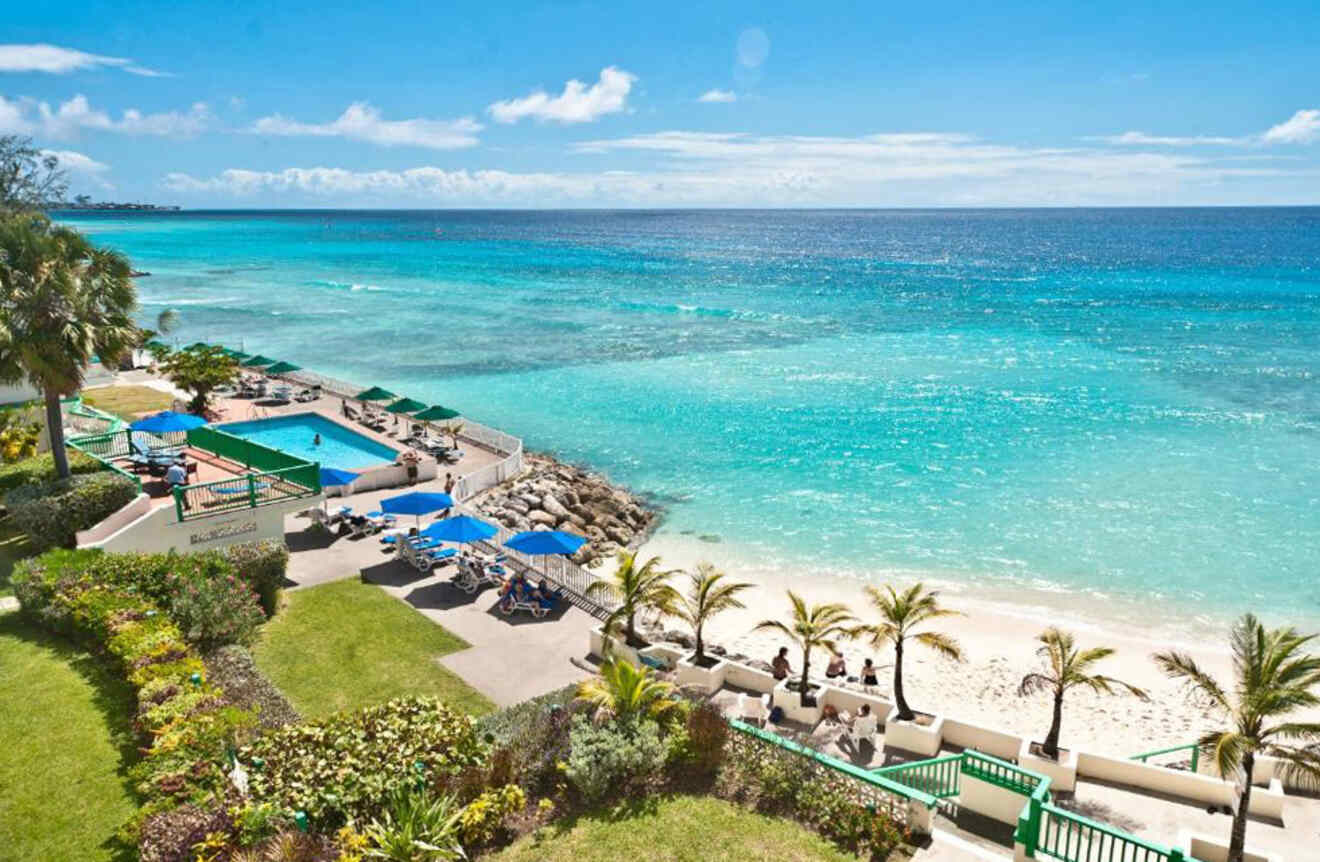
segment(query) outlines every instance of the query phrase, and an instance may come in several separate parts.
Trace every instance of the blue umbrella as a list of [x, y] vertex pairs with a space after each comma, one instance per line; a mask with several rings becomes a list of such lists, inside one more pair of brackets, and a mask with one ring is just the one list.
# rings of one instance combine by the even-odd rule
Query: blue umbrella
[[332, 487], [349, 485], [358, 478], [360, 474], [338, 469], [321, 467], [319, 473], [321, 487]]
[[398, 514], [412, 514], [420, 519], [420, 515], [452, 508], [454, 504], [452, 497], [445, 493], [439, 492], [410, 492], [410, 493], [382, 500], [381, 507], [383, 512]]
[[504, 546], [528, 555], [572, 555], [587, 541], [582, 536], [560, 531], [527, 531], [518, 533], [505, 542]]
[[481, 520], [465, 515], [461, 515], [435, 522], [420, 532], [423, 535], [443, 541], [466, 543], [478, 541], [489, 538], [498, 532], [497, 528]]
[[206, 425], [208, 421], [203, 418], [192, 414], [175, 412], [167, 410], [133, 422], [130, 426], [131, 430], [157, 434], [162, 433], [186, 431]]

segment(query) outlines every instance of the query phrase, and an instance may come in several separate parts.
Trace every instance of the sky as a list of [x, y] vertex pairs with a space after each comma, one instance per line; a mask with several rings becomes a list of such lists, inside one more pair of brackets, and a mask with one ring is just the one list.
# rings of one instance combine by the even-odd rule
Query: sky
[[27, 135], [68, 169], [72, 195], [197, 207], [528, 207], [1256, 205], [1320, 203], [1320, 6], [1313, 2], [1241, 3], [959, 3], [542, 3], [181, 2], [167, 3], [66, 1], [57, 17], [39, 4], [13, 4], [0, 37], [0, 134]]

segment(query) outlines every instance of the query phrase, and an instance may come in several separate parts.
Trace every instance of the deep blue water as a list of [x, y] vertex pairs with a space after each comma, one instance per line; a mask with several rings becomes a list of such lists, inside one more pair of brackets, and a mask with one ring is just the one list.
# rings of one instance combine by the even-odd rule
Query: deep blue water
[[153, 273], [139, 282], [146, 317], [173, 306], [184, 315], [179, 341], [220, 340], [331, 374], [452, 406], [570, 459], [587, 462], [669, 505], [668, 531], [715, 537], [761, 564], [865, 575], [900, 568], [982, 585], [1022, 585], [1165, 604], [1183, 613], [1217, 616], [1274, 600], [1311, 619], [1320, 613], [1320, 208], [1175, 210], [584, 212], [295, 212], [77, 216], [66, 218]]

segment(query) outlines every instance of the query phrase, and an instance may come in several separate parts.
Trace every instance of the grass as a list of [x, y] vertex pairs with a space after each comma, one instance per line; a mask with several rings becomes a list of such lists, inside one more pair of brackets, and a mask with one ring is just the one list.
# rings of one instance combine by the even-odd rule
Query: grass
[[467, 648], [469, 644], [376, 587], [350, 579], [286, 593], [286, 605], [266, 626], [253, 652], [258, 666], [284, 693], [305, 718], [321, 717], [342, 709], [357, 708], [401, 696], [430, 695], [474, 716], [494, 711], [493, 703], [435, 660], [441, 656]]
[[796, 860], [823, 860], [827, 862], [857, 862], [857, 857], [846, 854], [794, 822], [767, 817], [713, 797], [676, 796], [647, 801], [638, 809], [606, 810], [572, 818], [540, 829], [487, 858], [485, 862], [609, 862], [620, 859], [644, 859], [659, 862], [717, 862], [721, 860], [769, 860], [785, 862]]
[[138, 414], [159, 412], [170, 408], [173, 402], [172, 395], [150, 387], [134, 385], [117, 385], [88, 390], [83, 393], [84, 402], [130, 421], [137, 418]]
[[0, 738], [5, 742], [0, 748], [0, 860], [51, 859], [104, 860], [133, 857], [131, 851], [112, 842], [115, 830], [133, 814], [137, 806], [121, 770], [134, 759], [129, 721], [135, 710], [130, 687], [89, 655], [23, 621], [16, 613], [0, 613]]
[[33, 551], [25, 534], [14, 526], [7, 515], [0, 519], [0, 597], [11, 595], [13, 591], [10, 580], [14, 566], [18, 561], [32, 555]]

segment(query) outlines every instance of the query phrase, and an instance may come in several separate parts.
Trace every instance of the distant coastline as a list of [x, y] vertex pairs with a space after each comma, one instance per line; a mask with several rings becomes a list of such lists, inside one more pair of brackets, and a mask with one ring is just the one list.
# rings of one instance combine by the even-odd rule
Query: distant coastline
[[75, 201], [70, 202], [66, 201], [50, 208], [52, 212], [75, 211], [116, 211], [139, 212], [176, 212], [181, 211], [181, 207], [176, 205], [163, 205], [147, 203]]

